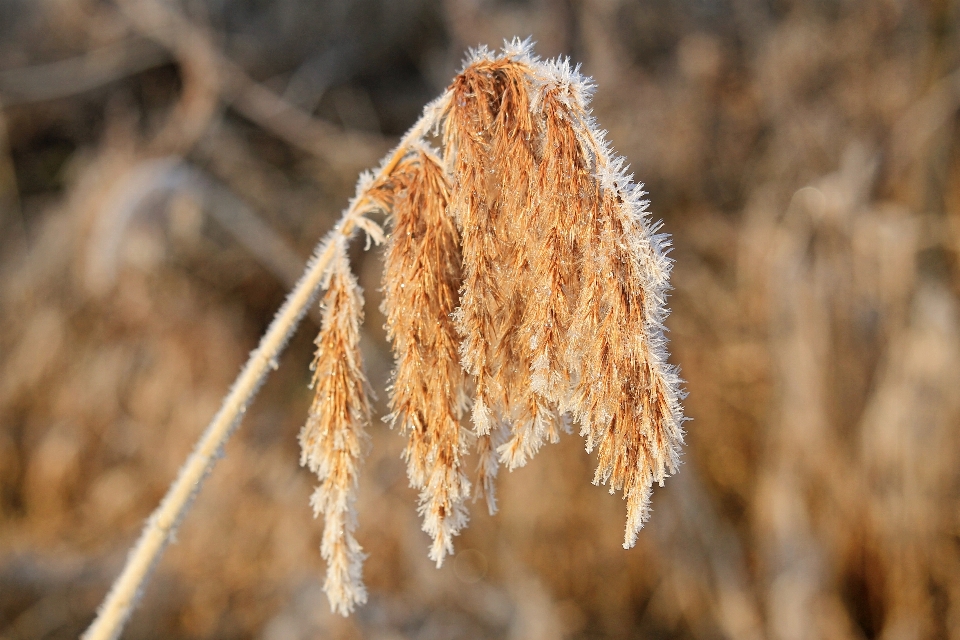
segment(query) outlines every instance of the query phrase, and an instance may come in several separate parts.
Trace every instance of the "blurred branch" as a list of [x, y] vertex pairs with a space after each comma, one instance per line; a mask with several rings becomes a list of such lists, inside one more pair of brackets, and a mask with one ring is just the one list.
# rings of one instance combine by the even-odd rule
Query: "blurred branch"
[[[358, 164], [368, 164], [382, 155], [389, 146], [380, 135], [356, 132], [345, 132], [312, 116], [254, 80], [239, 66], [220, 53], [213, 45], [207, 33], [173, 8], [150, 0], [119, 0], [118, 5], [127, 19], [146, 37], [133, 37], [66, 60], [0, 72], [0, 95], [7, 106], [62, 98], [92, 90], [118, 80], [167, 63], [176, 58], [184, 75], [194, 75], [192, 84], [185, 76], [185, 87], [211, 85], [212, 93], [228, 103], [241, 114], [290, 145], [334, 164], [340, 164], [345, 153], [353, 154]], [[195, 140], [202, 117], [187, 117], [186, 124], [198, 123], [196, 128], [179, 123], [179, 128], [188, 130], [185, 138]], [[190, 100], [187, 95], [180, 105], [201, 107], [198, 111], [208, 111], [201, 100]], [[305, 79], [298, 76], [297, 91], [303, 92]], [[169, 130], [159, 137], [169, 146]]]
[[186, 17], [169, 6], [150, 0], [119, 0], [118, 5], [134, 26], [148, 37], [173, 50], [181, 48], [188, 43], [195, 45], [201, 42], [205, 50], [214, 59], [221, 82], [221, 97], [241, 114], [290, 145], [334, 164], [341, 164], [345, 153], [352, 153], [360, 164], [369, 164], [382, 155], [389, 145], [381, 136], [356, 132], [346, 133], [327, 123], [318, 120], [251, 78], [242, 68], [215, 49], [206, 33]]
[[295, 251], [239, 197], [178, 157], [168, 157], [144, 161], [130, 171], [106, 206], [88, 246], [87, 281], [94, 290], [102, 291], [115, 280], [117, 254], [124, 234], [133, 219], [144, 210], [144, 203], [153, 195], [188, 191], [199, 198], [204, 210], [288, 288], [295, 284], [302, 270], [303, 261]]
[[172, 60], [168, 51], [149, 40], [141, 37], [133, 37], [94, 50], [80, 56], [46, 64], [12, 69], [0, 72], [0, 93], [6, 106], [58, 99], [92, 90], [129, 76], [166, 64]]
[[891, 156], [896, 172], [902, 172], [921, 155], [934, 135], [947, 123], [960, 107], [960, 68], [941, 79], [921, 98], [912, 104], [897, 121], [892, 129]]
[[326, 123], [318, 120], [298, 108], [291, 105], [269, 89], [253, 81], [236, 67], [232, 74], [236, 91], [232, 104], [240, 113], [291, 145], [333, 163], [340, 163], [338, 156], [349, 150], [363, 158], [374, 158], [380, 156], [388, 145], [381, 136], [357, 132], [345, 133]]
[[7, 119], [3, 109], [4, 104], [0, 101], [0, 225], [0, 229], [9, 234], [11, 230], [6, 228], [8, 222], [3, 219], [9, 217], [16, 228], [16, 232], [23, 240], [25, 232], [20, 204], [20, 198], [15, 169], [10, 153], [8, 128]]
[[356, 69], [355, 61], [363, 47], [361, 43], [351, 40], [330, 45], [321, 52], [308, 58], [293, 72], [288, 81], [283, 96], [284, 100], [309, 112], [316, 108], [327, 89], [337, 82], [349, 77]]

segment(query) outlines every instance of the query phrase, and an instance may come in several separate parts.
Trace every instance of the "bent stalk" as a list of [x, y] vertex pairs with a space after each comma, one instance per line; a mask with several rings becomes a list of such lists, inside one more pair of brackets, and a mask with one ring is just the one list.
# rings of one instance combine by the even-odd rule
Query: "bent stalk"
[[[217, 413], [201, 437], [160, 504], [149, 518], [139, 539], [129, 554], [121, 574], [115, 581], [99, 609], [96, 619], [82, 636], [82, 640], [113, 640], [119, 636], [139, 597], [153, 568], [217, 460], [222, 454], [223, 447], [236, 428], [247, 407], [262, 385], [309, 306], [316, 297], [335, 252], [336, 243], [330, 237], [321, 242], [299, 281], [291, 292], [242, 370]], [[375, 179], [387, 176], [392, 172], [409, 148], [411, 141], [420, 139], [435, 121], [437, 113], [441, 112], [449, 96], [445, 95], [426, 107], [420, 119], [403, 138], [397, 148], [377, 172]], [[375, 206], [364, 193], [359, 192], [330, 236], [335, 237], [337, 233], [349, 237], [359, 226], [369, 230], [371, 222], [362, 218], [362, 214]]]

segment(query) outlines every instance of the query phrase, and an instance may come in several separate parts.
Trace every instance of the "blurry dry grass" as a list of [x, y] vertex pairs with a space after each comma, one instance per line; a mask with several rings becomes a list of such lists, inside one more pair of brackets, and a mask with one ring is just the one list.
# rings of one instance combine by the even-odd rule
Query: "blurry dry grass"
[[[362, 2], [323, 17], [286, 2], [255, 16], [229, 4], [191, 17], [199, 32], [244, 34], [144, 45], [148, 25], [92, 0], [79, 3], [6, 3], [0, 11], [0, 225], [0, 634], [9, 637], [72, 637], [86, 625], [122, 557], [284, 293], [280, 253], [304, 256], [335, 217], [359, 169], [375, 161], [452, 74], [465, 47], [532, 32], [542, 54], [571, 53], [600, 84], [594, 110], [649, 189], [676, 242], [670, 339], [691, 393], [685, 468], [653, 498], [654, 517], [631, 552], [621, 550], [622, 503], [590, 486], [591, 466], [576, 437], [563, 437], [552, 453], [498, 479], [500, 514], [490, 519], [477, 509], [455, 557], [437, 572], [426, 557], [395, 434], [377, 425], [359, 504], [370, 603], [349, 622], [330, 615], [321, 589], [320, 531], [306, 509], [312, 474], [296, 468], [296, 434], [309, 405], [310, 331], [299, 336], [253, 408], [147, 591], [126, 637], [584, 637], [960, 637], [960, 307], [959, 10], [951, 2], [669, 2], [395, 3]], [[140, 52], [126, 71], [110, 67], [111, 83], [78, 95], [28, 95], [34, 65], [121, 45]], [[262, 82], [245, 85], [261, 107], [281, 95], [317, 120], [340, 119], [333, 145], [299, 146], [232, 87], [213, 87], [211, 71], [225, 58]], [[380, 349], [379, 264], [360, 256], [354, 267], [366, 292], [367, 329], [360, 341], [374, 387], [383, 386], [390, 364]], [[223, 197], [239, 198], [273, 235], [267, 246], [251, 247], [227, 216]], [[378, 35], [376, 46], [349, 47], [358, 24]], [[413, 97], [388, 79], [404, 72], [424, 89]]]

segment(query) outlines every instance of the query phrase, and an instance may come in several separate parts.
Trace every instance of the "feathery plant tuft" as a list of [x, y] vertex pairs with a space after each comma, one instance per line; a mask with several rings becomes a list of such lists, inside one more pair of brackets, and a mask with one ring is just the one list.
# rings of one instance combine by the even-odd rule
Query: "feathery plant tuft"
[[[219, 452], [318, 289], [326, 288], [312, 380], [316, 395], [300, 435], [301, 463], [317, 474], [320, 483], [310, 502], [325, 522], [320, 553], [329, 565], [324, 587], [333, 610], [346, 616], [367, 599], [362, 580], [363, 550], [355, 538], [358, 477], [371, 407], [358, 345], [363, 296], [346, 259], [349, 239], [361, 228], [372, 243], [387, 243], [383, 285], [387, 333], [395, 358], [386, 420], [407, 438], [404, 454], [410, 484], [417, 489], [424, 531], [431, 537], [429, 556], [439, 567], [468, 520], [467, 498], [484, 498], [490, 514], [496, 511], [495, 482], [500, 464], [514, 470], [577, 423], [588, 452], [598, 451], [594, 482], [622, 492], [628, 508], [623, 547], [632, 547], [647, 517], [652, 486], [676, 471], [683, 434], [682, 392], [677, 369], [668, 363], [664, 327], [669, 273], [668, 236], [649, 220], [643, 186], [635, 183], [590, 114], [589, 99], [594, 86], [565, 60], [542, 61], [533, 54], [530, 42], [512, 41], [497, 55], [484, 48], [473, 51], [450, 87], [434, 102], [373, 174], [364, 174], [340, 223], [323, 242], [142, 535], [85, 638], [116, 638], [146, 577]], [[389, 239], [369, 216], [376, 213], [387, 214]], [[466, 463], [475, 454], [474, 474]]]
[[[497, 56], [483, 49], [474, 52], [445, 94], [427, 108], [416, 136], [409, 137], [374, 176], [362, 178], [357, 195], [370, 203], [359, 215], [380, 208], [391, 226], [384, 273], [384, 310], [396, 364], [389, 393], [389, 422], [408, 438], [404, 453], [410, 485], [418, 489], [423, 528], [433, 539], [428, 556], [440, 566], [468, 519], [466, 501], [473, 492], [484, 497], [490, 513], [496, 512], [495, 480], [500, 464], [513, 470], [578, 422], [588, 450], [599, 452], [595, 480], [623, 493], [628, 506], [624, 548], [632, 547], [647, 515], [652, 485], [676, 470], [682, 436], [681, 390], [676, 369], [667, 363], [663, 323], [670, 262], [666, 255], [667, 237], [648, 221], [642, 185], [635, 185], [590, 115], [588, 103], [593, 86], [564, 60], [540, 62], [525, 43], [513, 42]], [[338, 271], [347, 268], [340, 258], [335, 276], [354, 289], [325, 299], [325, 321], [318, 340], [317, 396], [303, 432], [304, 459], [320, 475], [321, 485], [313, 504], [326, 518], [322, 551], [329, 564], [326, 588], [333, 609], [345, 614], [366, 598], [358, 577], [363, 554], [353, 537], [354, 517], [345, 515], [355, 490], [362, 416], [368, 413], [364, 378], [356, 362], [356, 346], [340, 335], [355, 336], [359, 313], [356, 283]], [[475, 485], [470, 482], [466, 459], [473, 448], [478, 461]], [[342, 350], [326, 352], [328, 341], [335, 341]], [[430, 148], [427, 137], [440, 141], [440, 149]]]
[[364, 554], [353, 534], [357, 524], [354, 506], [362, 448], [366, 443], [365, 425], [369, 422], [370, 410], [359, 348], [359, 328], [362, 317], [362, 295], [347, 261], [345, 237], [335, 239], [338, 246], [327, 277], [327, 291], [323, 299], [322, 328], [315, 342], [317, 348], [313, 364], [314, 374], [312, 383], [316, 393], [307, 422], [300, 435], [301, 463], [317, 474], [320, 483], [310, 500], [316, 515], [323, 514], [325, 521], [320, 553], [329, 566], [324, 587], [333, 608], [346, 616], [355, 602], [366, 601], [366, 592], [361, 580], [361, 566]]

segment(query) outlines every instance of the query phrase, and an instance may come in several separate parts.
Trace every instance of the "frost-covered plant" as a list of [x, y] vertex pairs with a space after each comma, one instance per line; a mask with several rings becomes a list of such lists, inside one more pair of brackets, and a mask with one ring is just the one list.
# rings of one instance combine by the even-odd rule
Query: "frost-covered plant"
[[[326, 287], [313, 376], [316, 395], [300, 437], [302, 460], [320, 479], [310, 503], [326, 519], [320, 552], [328, 564], [325, 588], [333, 610], [346, 615], [367, 598], [360, 571], [365, 554], [354, 536], [356, 491], [370, 408], [358, 345], [363, 299], [346, 257], [348, 240], [361, 228], [374, 243], [387, 242], [383, 306], [396, 363], [389, 392], [389, 422], [408, 438], [404, 454], [410, 484], [418, 489], [423, 528], [432, 539], [429, 556], [439, 567], [468, 518], [466, 499], [483, 496], [490, 513], [496, 512], [495, 479], [500, 465], [516, 469], [577, 422], [588, 451], [599, 452], [594, 481], [623, 492], [628, 507], [623, 547], [632, 547], [646, 518], [652, 486], [676, 470], [683, 433], [682, 393], [677, 370], [668, 363], [664, 330], [669, 272], [668, 237], [649, 221], [642, 185], [635, 184], [590, 114], [589, 99], [594, 86], [565, 60], [540, 61], [527, 42], [513, 41], [497, 55], [483, 48], [471, 53], [463, 69], [374, 173], [363, 175], [343, 219], [320, 246], [157, 511], [153, 515], [85, 638], [116, 638], [147, 575], [245, 409], [317, 291]], [[386, 213], [390, 238], [367, 216]], [[465, 460], [472, 448], [478, 457], [473, 483]]]
[[[384, 310], [395, 359], [388, 420], [407, 436], [405, 456], [410, 484], [419, 490], [423, 528], [432, 538], [429, 556], [439, 567], [468, 518], [465, 502], [473, 490], [465, 460], [471, 447], [479, 454], [476, 494], [485, 496], [490, 513], [495, 512], [494, 482], [499, 464], [518, 468], [576, 421], [590, 451], [599, 450], [595, 481], [623, 491], [628, 506], [624, 548], [632, 547], [646, 517], [652, 485], [675, 471], [682, 437], [681, 393], [676, 370], [667, 363], [663, 327], [670, 262], [666, 255], [667, 238], [648, 221], [642, 187], [633, 183], [590, 115], [588, 100], [593, 86], [564, 60], [540, 62], [525, 43], [511, 43], [497, 56], [483, 49], [474, 52], [445, 94], [426, 109], [416, 137], [408, 138], [375, 175], [361, 180], [357, 198], [370, 201], [363, 211], [383, 209], [391, 226], [384, 275]], [[345, 615], [366, 596], [359, 578], [363, 553], [353, 537], [353, 517], [343, 515], [353, 502], [359, 453], [358, 422], [368, 409], [362, 393], [365, 383], [355, 362], [356, 346], [341, 336], [355, 336], [359, 313], [355, 281], [343, 276], [354, 292], [335, 295], [342, 308], [326, 307], [317, 356], [317, 396], [302, 435], [305, 461], [320, 474], [321, 486], [313, 505], [326, 519], [322, 553], [330, 563], [326, 586], [332, 607]], [[343, 353], [326, 351], [330, 342], [343, 345]], [[441, 147], [431, 148], [425, 136], [432, 135]], [[460, 420], [469, 410], [472, 429]]]

